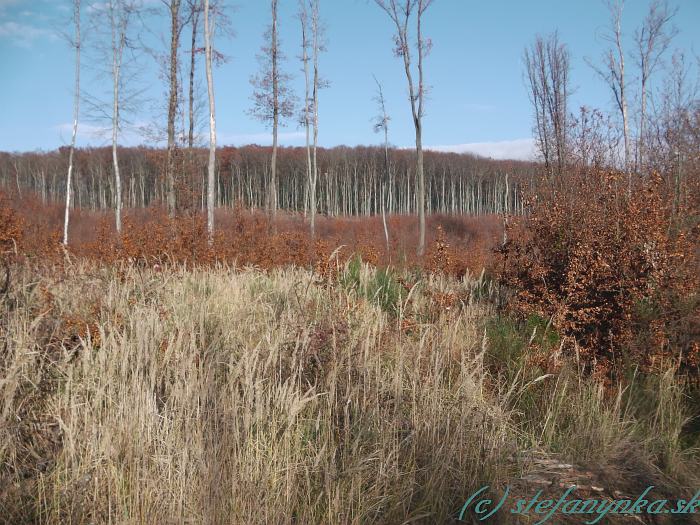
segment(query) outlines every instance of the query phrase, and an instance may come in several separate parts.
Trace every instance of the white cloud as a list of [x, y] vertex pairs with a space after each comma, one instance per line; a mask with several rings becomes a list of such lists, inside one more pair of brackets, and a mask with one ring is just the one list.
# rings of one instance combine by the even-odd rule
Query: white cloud
[[0, 39], [7, 39], [17, 46], [27, 48], [37, 39], [47, 37], [52, 38], [56, 37], [53, 33], [45, 29], [36, 27], [31, 25], [12, 21], [9, 21], [0, 23]]
[[478, 142], [461, 144], [449, 145], [427, 146], [426, 149], [437, 151], [461, 153], [472, 153], [484, 157], [499, 160], [534, 160], [536, 155], [535, 143], [533, 138], [525, 138], [506, 141]]

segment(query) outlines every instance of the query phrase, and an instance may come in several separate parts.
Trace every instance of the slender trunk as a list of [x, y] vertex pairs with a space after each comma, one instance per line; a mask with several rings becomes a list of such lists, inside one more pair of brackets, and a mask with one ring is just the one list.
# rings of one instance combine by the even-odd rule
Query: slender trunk
[[381, 94], [382, 100], [383, 117], [384, 125], [384, 163], [385, 175], [382, 182], [381, 203], [383, 225], [384, 229], [387, 253], [389, 253], [389, 235], [386, 218], [386, 209], [384, 196], [385, 194], [385, 186], [390, 183], [390, 173], [388, 139], [388, 128], [386, 112], [384, 108], [383, 98], [383, 94]]
[[508, 172], [505, 175], [505, 193], [504, 200], [505, 202], [503, 210], [503, 246], [505, 246], [507, 242], [508, 215], [508, 203], [509, 195]]
[[[423, 256], [425, 249], [425, 231], [426, 227], [425, 210], [425, 182], [423, 164], [422, 137], [422, 124], [424, 92], [423, 75], [423, 62], [424, 48], [422, 39], [421, 24], [423, 9], [423, 0], [418, 0], [417, 27], [418, 69], [419, 78], [418, 91], [418, 109], [417, 114], [414, 109], [414, 118], [416, 137], [417, 163], [418, 187], [419, 236], [418, 255]], [[415, 107], [415, 103], [412, 97], [412, 102]]]
[[190, 188], [189, 188], [192, 210], [196, 209], [197, 186], [204, 183], [195, 169], [194, 150], [194, 101], [195, 95], [194, 91], [195, 85], [196, 51], [197, 53], [196, 43], [199, 21], [200, 9], [201, 5], [199, 1], [191, 6], [191, 23], [192, 27], [191, 36], [188, 102], [188, 171]]
[[276, 164], [277, 160], [278, 138], [279, 112], [279, 91], [278, 66], [277, 62], [278, 58], [277, 39], [277, 0], [272, 0], [272, 26], [271, 35], [272, 41], [271, 46], [272, 68], [273, 111], [273, 141], [272, 146], [270, 182], [269, 193], [269, 213], [273, 227], [276, 221], [277, 209], [277, 187], [276, 189], [277, 175]]
[[208, 90], [209, 108], [210, 117], [209, 119], [210, 137], [207, 188], [207, 227], [209, 244], [211, 245], [213, 241], [214, 223], [215, 189], [216, 124], [215, 117], [215, 110], [214, 89], [212, 71], [212, 46], [211, 41], [212, 37], [209, 16], [209, 0], [205, 0], [204, 13], [204, 34], [205, 38], [206, 72]]
[[[425, 44], [422, 39], [422, 31], [421, 22], [423, 13], [431, 3], [424, 0], [418, 0], [415, 4], [408, 1], [400, 16], [396, 3], [392, 2], [389, 9], [383, 3], [378, 2], [389, 14], [396, 25], [397, 33], [397, 42], [400, 47], [400, 55], [402, 56], [409, 90], [409, 97], [415, 131], [416, 149], [416, 162], [417, 190], [414, 196], [417, 207], [419, 222], [419, 239], [417, 253], [419, 257], [423, 256], [425, 251], [425, 182], [423, 164], [422, 137], [422, 123], [424, 96], [423, 61], [425, 51]], [[411, 62], [408, 26], [411, 12], [415, 6], [416, 12], [416, 45], [418, 56], [417, 66], [418, 74], [418, 84], [414, 85], [411, 69]], [[406, 209], [410, 208], [411, 192], [407, 191]], [[408, 179], [406, 184], [411, 185]]]
[[[300, 14], [302, 26], [302, 58], [304, 70], [305, 86], [304, 113], [305, 141], [306, 146], [307, 176], [307, 184], [308, 192], [304, 207], [305, 215], [307, 210], [307, 199], [310, 201], [312, 181], [312, 167], [310, 137], [310, 121], [309, 114], [310, 110], [309, 106], [310, 90], [309, 66], [307, 29], [308, 15], [306, 5], [306, 0], [300, 0], [301, 9]], [[312, 216], [311, 227], [311, 236], [314, 237], [314, 225]]]
[[619, 98], [618, 102], [620, 109], [623, 122], [624, 155], [625, 169], [628, 175], [628, 196], [631, 196], [632, 188], [632, 177], [629, 160], [630, 158], [629, 132], [628, 111], [626, 93], [624, 52], [622, 46], [621, 23], [621, 8], [617, 10], [615, 24], [615, 39], [619, 63], [618, 74], [619, 72], [618, 80]]
[[640, 102], [640, 113], [639, 134], [637, 152], [637, 170], [643, 170], [644, 143], [644, 135], [646, 107], [646, 101], [647, 75], [645, 71], [642, 74]]
[[416, 139], [418, 183], [418, 204], [419, 226], [419, 236], [418, 255], [423, 257], [425, 250], [426, 217], [425, 210], [425, 182], [423, 165], [422, 134], [421, 124], [419, 122], [416, 126]]
[[[117, 125], [113, 122], [112, 143], [112, 156], [115, 179], [115, 188], [114, 192], [115, 202], [115, 219], [116, 229], [118, 233], [121, 233], [121, 209], [122, 205], [121, 200], [121, 180], [118, 160], [117, 145]], [[114, 107], [115, 115], [118, 110], [118, 105], [115, 98]]]
[[66, 202], [64, 220], [63, 245], [68, 245], [68, 236], [69, 220], [71, 201], [73, 162], [76, 140], [79, 115], [80, 87], [80, 59], [81, 45], [80, 22], [80, 0], [75, 0], [74, 7], [75, 29], [75, 41], [74, 43], [76, 51], [75, 74], [74, 101], [74, 116], [68, 169], [66, 185]]
[[112, 157], [115, 181], [114, 197], [115, 201], [115, 220], [117, 233], [121, 233], [122, 226], [121, 222], [121, 180], [119, 167], [117, 147], [119, 126], [120, 122], [119, 109], [121, 62], [126, 39], [126, 24], [125, 20], [119, 20], [119, 28], [115, 19], [114, 4], [111, 2], [110, 7], [112, 38], [112, 47], [113, 55], [112, 68], [113, 90], [112, 127]]
[[319, 36], [319, 9], [318, 0], [314, 0], [312, 14], [313, 48], [314, 71], [313, 86], [313, 156], [312, 181], [310, 191], [311, 234], [315, 238], [316, 195], [316, 186], [318, 175], [317, 153], [318, 139], [318, 127], [319, 123], [318, 108], [319, 72], [318, 63], [320, 49]]
[[196, 39], [199, 20], [199, 10], [195, 8], [192, 16], [191, 53], [189, 80], [189, 101], [188, 116], [189, 120], [188, 141], [188, 149], [192, 150], [194, 143], [194, 85], [196, 58]]
[[21, 188], [19, 180], [19, 167], [17, 162], [16, 159], [13, 163], [15, 174], [15, 180], [19, 199], [20, 198], [21, 200], [22, 195]]
[[178, 60], [179, 38], [180, 31], [179, 22], [180, 0], [170, 0], [171, 29], [170, 62], [169, 77], [169, 96], [168, 111], [167, 134], [167, 159], [166, 164], [167, 194], [167, 204], [169, 213], [172, 217], [175, 211], [176, 202], [175, 191], [175, 177], [174, 173], [175, 169], [175, 124], [178, 102]]

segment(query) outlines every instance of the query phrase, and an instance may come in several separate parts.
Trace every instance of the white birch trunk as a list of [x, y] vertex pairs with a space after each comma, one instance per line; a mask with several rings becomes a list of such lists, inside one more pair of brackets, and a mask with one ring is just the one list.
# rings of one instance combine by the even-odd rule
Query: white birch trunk
[[[310, 88], [308, 46], [307, 28], [308, 18], [308, 14], [306, 6], [306, 0], [300, 0], [300, 18], [302, 26], [302, 59], [304, 68], [305, 86], [304, 113], [305, 139], [307, 159], [307, 195], [305, 199], [304, 213], [306, 217], [307, 209], [307, 202], [310, 202], [312, 179], [312, 162], [311, 157], [310, 134], [309, 102]], [[314, 237], [314, 226], [312, 217], [311, 227], [311, 236]]]
[[312, 175], [310, 193], [311, 235], [315, 238], [315, 221], [317, 204], [316, 203], [316, 187], [318, 176], [317, 154], [319, 117], [318, 116], [318, 101], [319, 79], [318, 61], [320, 50], [319, 33], [320, 29], [319, 24], [319, 0], [314, 0], [313, 4], [312, 13], [313, 51], [314, 68], [313, 91], [313, 152]]
[[119, 115], [119, 90], [121, 70], [121, 63], [126, 37], [126, 22], [119, 20], [119, 28], [115, 19], [115, 7], [114, 2], [110, 2], [110, 8], [112, 39], [112, 69], [113, 91], [112, 126], [112, 156], [115, 181], [115, 187], [114, 191], [115, 201], [115, 220], [117, 233], [121, 233], [122, 226], [121, 215], [121, 180], [118, 160], [117, 143], [118, 145]]
[[68, 234], [71, 200], [72, 182], [73, 162], [77, 133], [79, 114], [80, 88], [80, 59], [81, 45], [80, 22], [80, 0], [74, 0], [74, 7], [75, 31], [75, 40], [74, 44], [76, 51], [74, 99], [74, 115], [72, 133], [71, 146], [69, 156], [69, 162], [66, 185], [66, 202], [64, 220], [63, 243], [66, 247], [68, 244]]
[[215, 171], [216, 149], [216, 129], [215, 110], [214, 89], [212, 71], [212, 39], [209, 15], [209, 0], [205, 0], [204, 13], [204, 33], [205, 39], [206, 73], [208, 90], [209, 108], [209, 122], [210, 136], [207, 187], [207, 228], [210, 246], [213, 241], [214, 223], [215, 189]]

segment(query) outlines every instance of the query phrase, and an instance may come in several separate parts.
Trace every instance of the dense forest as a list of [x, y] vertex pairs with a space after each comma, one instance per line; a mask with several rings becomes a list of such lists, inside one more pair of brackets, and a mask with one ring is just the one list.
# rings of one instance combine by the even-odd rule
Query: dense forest
[[[330, 216], [366, 216], [378, 214], [414, 214], [416, 209], [417, 193], [414, 153], [409, 150], [390, 149], [387, 167], [384, 149], [376, 147], [337, 147], [332, 149], [318, 148], [319, 181], [316, 190], [316, 201], [319, 213]], [[520, 214], [523, 208], [522, 190], [531, 183], [537, 164], [515, 161], [496, 161], [463, 154], [426, 151], [425, 156], [426, 206], [428, 213], [479, 215], [497, 213]], [[269, 192], [270, 147], [248, 146], [242, 148], [224, 147], [217, 151], [216, 185], [217, 207], [238, 205], [247, 208], [264, 208]], [[65, 167], [68, 156], [68, 147], [57, 151], [42, 153], [0, 153], [0, 183], [6, 188], [34, 192], [45, 202], [65, 202]], [[119, 148], [124, 206], [133, 208], [166, 203], [167, 190], [165, 174], [167, 152], [160, 148]], [[110, 148], [76, 149], [74, 163], [73, 206], [89, 209], [113, 209], [115, 189]], [[309, 208], [309, 187], [306, 170], [306, 152], [304, 148], [279, 148], [277, 200], [282, 210], [307, 213]], [[201, 174], [206, 170], [206, 149], [179, 150], [176, 160], [178, 166], [175, 184], [180, 208], [204, 209], [206, 205], [206, 188]]]

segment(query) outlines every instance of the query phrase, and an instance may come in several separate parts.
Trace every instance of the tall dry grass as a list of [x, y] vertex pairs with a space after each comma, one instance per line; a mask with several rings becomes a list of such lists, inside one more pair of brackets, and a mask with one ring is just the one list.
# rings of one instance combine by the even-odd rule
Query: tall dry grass
[[[465, 499], [482, 485], [501, 486], [529, 471], [521, 452], [534, 449], [579, 460], [619, 465], [620, 451], [633, 447], [641, 465], [654, 465], [654, 450], [641, 418], [579, 381], [542, 376], [534, 367], [523, 364], [513, 376], [499, 373], [485, 328], [494, 314], [486, 282], [469, 276], [460, 280], [426, 275], [402, 293], [382, 295], [380, 291], [397, 283], [364, 265], [347, 266], [340, 282], [323, 280], [309, 271], [289, 268], [264, 273], [253, 269], [211, 268], [206, 270], [102, 268], [80, 263], [55, 274], [17, 267], [12, 288], [2, 306], [0, 376], [0, 519], [8, 523], [330, 523], [447, 523], [453, 521]], [[684, 411], [669, 411], [672, 401], [655, 405], [666, 425], [664, 447], [676, 454], [680, 448], [673, 437]], [[448, 306], [439, 298], [458, 297]]]

